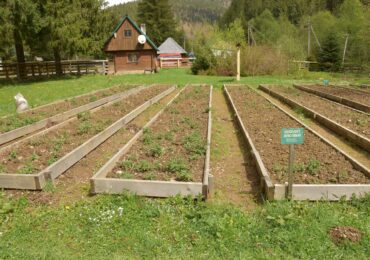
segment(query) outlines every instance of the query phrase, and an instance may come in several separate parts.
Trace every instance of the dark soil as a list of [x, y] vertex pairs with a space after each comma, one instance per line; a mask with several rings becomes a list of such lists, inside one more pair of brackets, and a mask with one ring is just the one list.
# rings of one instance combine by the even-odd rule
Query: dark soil
[[315, 111], [354, 131], [366, 137], [370, 138], [370, 116], [338, 104], [334, 102], [328, 101], [317, 96], [297, 89], [292, 87], [274, 86], [270, 86], [271, 89]]
[[368, 93], [363, 92], [365, 91], [360, 91], [330, 86], [326, 87], [318, 85], [314, 86], [306, 86], [306, 87], [329, 94], [337, 96], [344, 98], [363, 104], [368, 105], [370, 106], [370, 92]]
[[17, 128], [37, 122], [41, 120], [61, 113], [83, 105], [90, 103], [108, 96], [116, 94], [134, 87], [135, 86], [131, 86], [126, 85], [122, 86], [118, 86], [102, 90], [94, 93], [81, 96], [69, 99], [67, 99], [63, 102], [57, 102], [54, 104], [43, 106], [20, 114], [16, 114], [0, 119], [0, 133], [8, 132]]
[[128, 179], [162, 180], [169, 181], [194, 181], [201, 182], [203, 175], [206, 146], [209, 98], [209, 87], [199, 87], [191, 86], [184, 90], [171, 106], [165, 109], [165, 111], [149, 129], [145, 129], [143, 137], [131, 148], [129, 152], [108, 176], [109, 177]]
[[66, 125], [53, 131], [47, 133], [43, 136], [33, 138], [28, 141], [23, 143], [13, 150], [9, 151], [4, 151], [0, 156], [2, 158], [0, 162], [0, 172], [11, 173], [28, 174], [37, 173], [58, 160], [69, 152], [85, 142], [90, 138], [97, 134], [134, 109], [156, 95], [168, 88], [168, 86], [157, 86], [143, 90], [139, 93], [130, 96], [117, 103], [103, 108], [93, 113], [86, 112], [79, 115], [76, 120], [71, 121]]
[[330, 232], [329, 232], [332, 239], [335, 244], [340, 244], [347, 241], [352, 242], [358, 242], [360, 241], [362, 237], [362, 232], [357, 229], [353, 227], [350, 227], [342, 226], [340, 227], [335, 227], [330, 230]]
[[[282, 128], [297, 128], [302, 127], [299, 123], [289, 117], [255, 92], [246, 87], [241, 86], [228, 88], [240, 114], [247, 130], [260, 154], [265, 165], [270, 173], [272, 179], [278, 183], [283, 183], [287, 181], [287, 165], [289, 154], [287, 145], [282, 145], [280, 138]], [[306, 130], [304, 138], [304, 144], [295, 146], [295, 183], [308, 184], [327, 184], [331, 183], [336, 184], [366, 184], [370, 183], [370, 179], [360, 172], [355, 169], [350, 162], [336, 150], [322, 141], [317, 136]]]

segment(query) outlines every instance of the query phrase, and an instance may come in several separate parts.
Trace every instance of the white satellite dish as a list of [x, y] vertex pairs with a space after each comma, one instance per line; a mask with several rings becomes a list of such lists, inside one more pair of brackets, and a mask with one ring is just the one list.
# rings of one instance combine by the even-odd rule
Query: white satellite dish
[[144, 35], [139, 35], [138, 38], [138, 42], [141, 44], [145, 44], [146, 42], [146, 36]]

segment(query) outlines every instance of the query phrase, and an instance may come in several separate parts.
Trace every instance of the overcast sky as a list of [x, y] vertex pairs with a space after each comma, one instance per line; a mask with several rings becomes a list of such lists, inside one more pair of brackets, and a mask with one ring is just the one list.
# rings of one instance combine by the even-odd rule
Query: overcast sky
[[109, 6], [116, 5], [122, 3], [124, 3], [133, 1], [135, 0], [106, 0], [109, 4]]

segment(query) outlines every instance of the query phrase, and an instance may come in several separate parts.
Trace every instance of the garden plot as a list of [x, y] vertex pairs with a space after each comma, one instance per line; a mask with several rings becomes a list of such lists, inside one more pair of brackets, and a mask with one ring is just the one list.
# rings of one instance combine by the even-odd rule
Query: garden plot
[[313, 119], [339, 135], [344, 137], [355, 144], [369, 152], [370, 152], [370, 115], [365, 113], [331, 101], [319, 97], [299, 90], [295, 88], [289, 88], [281, 86], [272, 86], [260, 85], [260, 89], [288, 104], [290, 106], [298, 113], [302, 114], [302, 116], [307, 116]]
[[[33, 111], [30, 115], [26, 117], [26, 121], [21, 121], [24, 122], [31, 123], [30, 125], [26, 125], [4, 133], [0, 133], [0, 146], [6, 144], [6, 145], [14, 140], [24, 136], [46, 128], [50, 128], [80, 113], [94, 109], [104, 106], [112, 104], [113, 102], [117, 102], [131, 94], [136, 93], [146, 87], [142, 86], [141, 87], [133, 88], [129, 90], [121, 92], [105, 97], [99, 99], [83, 105], [73, 108], [70, 110], [48, 117], [34, 123], [38, 116], [40, 119], [48, 113], [42, 113], [39, 116], [38, 112]], [[50, 110], [49, 114], [53, 114], [56, 110], [51, 109], [55, 106], [50, 106]], [[9, 127], [15, 127], [15, 125], [10, 123]], [[25, 117], [25, 114], [20, 114], [19, 116]], [[96, 98], [91, 99], [91, 98], [96, 96], [90, 96], [90, 101]], [[62, 103], [58, 103], [59, 109]], [[9, 118], [5, 118], [4, 121], [11, 119]], [[69, 106], [68, 101], [64, 102]], [[41, 109], [47, 109], [47, 105], [45, 107]], [[132, 88], [127, 86], [126, 89]]]
[[171, 100], [164, 109], [151, 119], [141, 131], [137, 134], [105, 165], [99, 171], [91, 180], [93, 193], [121, 193], [126, 190], [133, 192], [139, 195], [154, 197], [166, 197], [178, 194], [185, 195], [197, 195], [202, 194], [207, 196], [209, 189], [209, 168], [211, 125], [211, 108], [212, 87], [200, 86], [188, 86]]
[[370, 114], [370, 92], [363, 91], [359, 90], [354, 90], [346, 88], [328, 86], [328, 87], [317, 85], [311, 85], [303, 86], [295, 84], [294, 83], [294, 87], [304, 91], [309, 92], [314, 94], [328, 99], [354, 108], [365, 112]]
[[0, 119], [0, 133], [4, 133], [26, 125], [32, 124], [41, 120], [64, 112], [78, 107], [113, 95], [127, 90], [131, 88], [135, 87], [135, 85], [123, 85], [121, 86], [117, 86], [110, 88], [96, 91], [82, 95], [58, 101], [38, 107], [22, 112], [18, 114], [14, 114], [4, 117]]
[[174, 87], [164, 86], [159, 85], [144, 90], [110, 106], [104, 107], [94, 113], [85, 112], [78, 115], [76, 119], [53, 131], [48, 132], [43, 135], [12, 145], [1, 150], [0, 173], [0, 187], [9, 188], [41, 189], [45, 183], [45, 178], [53, 180], [75, 163], [99, 145], [152, 104], [156, 102], [174, 90]]
[[294, 166], [295, 178], [293, 189], [293, 200], [317, 200], [321, 199], [336, 200], [343, 196], [349, 197], [353, 194], [360, 196], [370, 192], [370, 171], [321, 137], [308, 127], [301, 124], [278, 108], [256, 92], [245, 86], [228, 86], [225, 90], [243, 128], [253, 155], [265, 186], [265, 190], [269, 199], [283, 199], [286, 195], [286, 183], [288, 179], [288, 146], [280, 144], [280, 134], [282, 128], [306, 128], [303, 145], [296, 145], [296, 157]]

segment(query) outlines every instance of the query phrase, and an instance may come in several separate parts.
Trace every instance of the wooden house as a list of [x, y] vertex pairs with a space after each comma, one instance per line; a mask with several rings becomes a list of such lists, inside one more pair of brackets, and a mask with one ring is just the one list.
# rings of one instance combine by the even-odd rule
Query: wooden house
[[157, 67], [156, 64], [157, 60], [156, 60], [158, 48], [146, 34], [144, 23], [140, 28], [130, 17], [126, 15], [122, 19], [117, 26], [104, 46], [104, 51], [113, 55], [114, 71], [116, 73], [124, 72], [155, 71]]
[[187, 53], [173, 38], [170, 37], [157, 48], [159, 49], [158, 53], [159, 67], [162, 68], [174, 68], [187, 67], [191, 65], [189, 62], [188, 54]]

